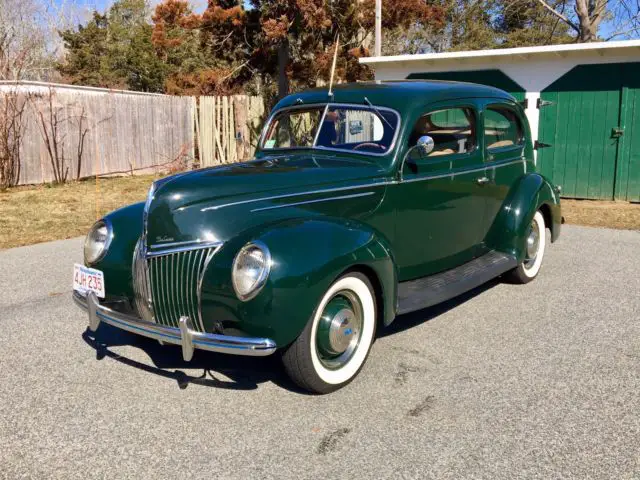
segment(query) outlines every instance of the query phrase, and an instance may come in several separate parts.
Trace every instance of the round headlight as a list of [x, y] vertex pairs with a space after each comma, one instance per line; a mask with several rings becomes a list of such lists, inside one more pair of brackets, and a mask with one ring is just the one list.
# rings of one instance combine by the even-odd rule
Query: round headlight
[[271, 268], [271, 256], [267, 247], [261, 242], [256, 241], [247, 244], [239, 251], [234, 260], [232, 271], [232, 280], [234, 289], [239, 299], [246, 301], [254, 298], [265, 284]]
[[84, 255], [85, 263], [90, 264], [95, 263], [103, 258], [107, 251], [112, 237], [112, 230], [110, 222], [103, 219], [94, 224], [86, 237], [84, 245]]

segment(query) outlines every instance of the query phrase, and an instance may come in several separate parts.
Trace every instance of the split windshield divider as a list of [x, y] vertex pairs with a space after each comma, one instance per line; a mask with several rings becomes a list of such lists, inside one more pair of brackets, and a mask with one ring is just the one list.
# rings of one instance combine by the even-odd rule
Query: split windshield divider
[[318, 124], [316, 133], [311, 148], [316, 148], [317, 141], [319, 137], [321, 129], [323, 123], [329, 108], [330, 103], [327, 103], [323, 111], [322, 115]]

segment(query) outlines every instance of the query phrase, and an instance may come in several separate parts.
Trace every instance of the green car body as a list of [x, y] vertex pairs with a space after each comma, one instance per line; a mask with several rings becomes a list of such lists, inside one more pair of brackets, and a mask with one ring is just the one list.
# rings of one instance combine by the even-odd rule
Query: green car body
[[[285, 109], [327, 104], [368, 106], [398, 114], [394, 140], [383, 153], [313, 148], [258, 148], [254, 160], [175, 175], [156, 182], [147, 201], [117, 210], [106, 217], [113, 231], [110, 246], [102, 259], [88, 266], [103, 271], [106, 289], [106, 302], [136, 311], [134, 254], [140, 238], [147, 252], [174, 246], [186, 249], [206, 239], [216, 250], [204, 263], [204, 255], [178, 258], [168, 273], [151, 261], [152, 276], [151, 288], [163, 292], [163, 287], [198, 289], [180, 294], [200, 308], [201, 326], [205, 332], [242, 337], [270, 338], [279, 349], [288, 346], [301, 334], [326, 290], [345, 272], [358, 271], [367, 276], [375, 291], [379, 324], [389, 325], [403, 310], [398, 302], [401, 285], [457, 268], [490, 252], [500, 252], [521, 263], [525, 257], [528, 228], [536, 212], [541, 212], [555, 242], [562, 226], [558, 190], [536, 171], [531, 135], [522, 107], [509, 95], [497, 89], [471, 84], [423, 81], [349, 84], [335, 87], [331, 98], [323, 88], [287, 96], [275, 106], [272, 115]], [[413, 127], [425, 113], [459, 107], [475, 113], [476, 146], [469, 152], [453, 154], [441, 162], [411, 160], [410, 141]], [[257, 241], [269, 248], [272, 268], [264, 286], [254, 298], [244, 302], [235, 293], [232, 280], [233, 260], [245, 244]], [[483, 125], [486, 105], [505, 107], [514, 112], [522, 126], [521, 142], [488, 152]], [[178, 271], [185, 275], [186, 281], [157, 280]], [[195, 268], [202, 272], [198, 283], [191, 280], [188, 273]], [[180, 316], [194, 311], [183, 312], [167, 305]], [[172, 296], [173, 291], [155, 295]]]

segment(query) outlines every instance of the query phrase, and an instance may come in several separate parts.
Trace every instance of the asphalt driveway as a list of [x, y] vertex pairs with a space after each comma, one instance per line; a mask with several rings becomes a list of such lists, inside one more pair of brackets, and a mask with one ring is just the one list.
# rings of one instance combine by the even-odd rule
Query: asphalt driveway
[[87, 318], [70, 300], [72, 264], [81, 259], [81, 239], [55, 242], [0, 252], [0, 478], [470, 478], [505, 479], [524, 478], [640, 478], [640, 232], [566, 227], [559, 242], [550, 247], [539, 279], [525, 287], [494, 283], [445, 305], [401, 317], [378, 340], [361, 375], [347, 388], [322, 398], [301, 393], [285, 378], [276, 358], [247, 359], [197, 352], [192, 363], [183, 363], [179, 347], [164, 347], [102, 324], [95, 336], [86, 330]]

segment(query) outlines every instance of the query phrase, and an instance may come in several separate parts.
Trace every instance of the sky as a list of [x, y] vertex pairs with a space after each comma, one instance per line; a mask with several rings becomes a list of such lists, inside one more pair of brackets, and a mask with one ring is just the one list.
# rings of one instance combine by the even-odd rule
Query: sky
[[[79, 6], [84, 7], [90, 11], [94, 9], [102, 12], [108, 8], [113, 2], [113, 0], [72, 0], [72, 2]], [[206, 0], [189, 0], [195, 11], [205, 10], [206, 5]], [[149, 0], [151, 5], [154, 6], [162, 0]], [[53, 0], [59, 4], [64, 3], [68, 3], [70, 0]], [[249, 2], [245, 1], [245, 7], [247, 7]]]
[[[72, 24], [79, 23], [83, 23], [91, 18], [91, 12], [95, 10], [102, 12], [106, 11], [115, 0], [52, 0], [55, 5], [59, 8], [63, 8], [66, 12], [72, 12]], [[207, 0], [188, 0], [195, 12], [202, 12], [206, 8]], [[163, 0], [147, 0], [152, 7], [152, 8]]]

